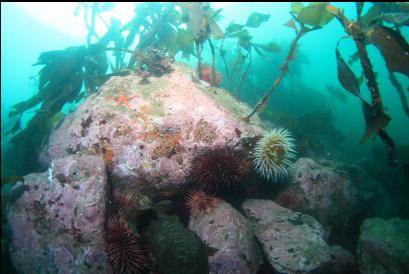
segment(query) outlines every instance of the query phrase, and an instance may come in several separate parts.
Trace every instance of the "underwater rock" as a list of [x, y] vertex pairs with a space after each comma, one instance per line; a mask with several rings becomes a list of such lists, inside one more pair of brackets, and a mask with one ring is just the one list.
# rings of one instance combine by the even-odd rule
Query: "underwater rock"
[[27, 187], [27, 191], [10, 207], [8, 217], [11, 233], [11, 241], [10, 256], [15, 267], [19, 273], [108, 273], [110, 268], [103, 247], [105, 243], [103, 238], [104, 230], [106, 181], [105, 168], [102, 158], [95, 156], [87, 156], [75, 155], [53, 161], [52, 170], [43, 173], [31, 174], [24, 177], [24, 183]]
[[377, 218], [365, 220], [361, 227], [361, 231], [357, 248], [357, 258], [360, 271], [364, 274], [403, 273], [409, 273], [409, 254], [408, 250], [409, 244], [409, 220], [405, 220], [398, 218], [385, 219]]
[[187, 229], [181, 224], [176, 216], [170, 216], [160, 212], [158, 212], [158, 219], [151, 222], [147, 228], [146, 233], [149, 245], [150, 246], [161, 271], [159, 273], [174, 274], [182, 273], [187, 274], [208, 274], [209, 272], [207, 256], [208, 256], [208, 251], [205, 245], [195, 233]]
[[149, 84], [140, 85], [141, 77], [136, 75], [120, 77], [112, 77], [103, 85], [98, 93], [90, 96], [75, 112], [66, 117], [59, 127], [51, 134], [49, 144], [45, 147], [41, 158], [46, 162], [58, 158], [84, 151], [103, 154], [107, 164], [108, 171], [112, 177], [115, 186], [129, 193], [137, 193], [144, 192], [154, 197], [168, 197], [186, 190], [189, 180], [188, 176], [194, 157], [201, 151], [209, 148], [229, 146], [241, 150], [241, 139], [262, 135], [265, 131], [258, 116], [249, 125], [239, 119], [252, 110], [245, 104], [238, 102], [227, 92], [192, 80], [193, 71], [181, 65], [174, 65], [174, 71], [159, 78], [151, 76]]
[[294, 212], [288, 209], [282, 207], [270, 200], [264, 200], [248, 199], [241, 205], [246, 215], [253, 223], [254, 232], [256, 237], [261, 244], [265, 255], [272, 267], [277, 271], [281, 273], [316, 273], [325, 272], [331, 265], [330, 248], [323, 239], [324, 231], [321, 225], [312, 217], [298, 212]]
[[353, 274], [357, 274], [359, 273], [357, 264], [354, 255], [350, 252], [342, 247], [343, 246], [333, 245], [335, 246], [330, 246], [330, 251], [333, 264], [329, 273], [334, 274], [346, 274], [344, 273]]
[[209, 257], [209, 268], [212, 273], [256, 273], [262, 262], [261, 257], [261, 253], [254, 238], [250, 224], [243, 216], [228, 203], [222, 202], [219, 206], [207, 214], [195, 217], [191, 216], [189, 223], [189, 229], [193, 230], [202, 240], [212, 248], [215, 248], [217, 251], [214, 255]]
[[279, 193], [275, 200], [280, 205], [290, 209], [308, 214], [312, 216], [325, 226], [333, 226], [337, 227], [346, 225], [351, 215], [355, 212], [357, 199], [357, 190], [349, 180], [335, 169], [329, 167], [325, 167], [308, 158], [299, 158], [290, 171], [291, 181], [285, 189]]

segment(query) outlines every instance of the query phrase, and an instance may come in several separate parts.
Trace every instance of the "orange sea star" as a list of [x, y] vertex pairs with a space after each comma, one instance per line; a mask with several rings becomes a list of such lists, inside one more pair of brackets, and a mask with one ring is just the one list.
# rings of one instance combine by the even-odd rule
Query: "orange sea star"
[[115, 103], [116, 101], [116, 106], [119, 106], [123, 105], [127, 107], [128, 109], [132, 109], [131, 108], [129, 104], [129, 101], [134, 98], [138, 96], [137, 95], [126, 97], [122, 91], [120, 91], [118, 97], [114, 98]]

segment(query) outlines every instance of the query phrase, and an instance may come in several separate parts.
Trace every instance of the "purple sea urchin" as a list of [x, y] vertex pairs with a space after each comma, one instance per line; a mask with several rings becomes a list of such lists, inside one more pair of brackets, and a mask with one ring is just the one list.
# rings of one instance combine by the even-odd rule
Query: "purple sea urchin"
[[200, 189], [208, 191], [214, 191], [221, 188], [229, 187], [243, 179], [248, 173], [250, 169], [250, 161], [241, 153], [230, 148], [217, 148], [208, 150], [196, 157], [193, 162], [191, 172], [191, 179], [198, 185]]
[[287, 175], [287, 168], [293, 164], [291, 160], [295, 157], [294, 140], [288, 130], [281, 128], [276, 128], [263, 136], [257, 143], [254, 150], [253, 164], [257, 172], [268, 180], [274, 180], [286, 177]]

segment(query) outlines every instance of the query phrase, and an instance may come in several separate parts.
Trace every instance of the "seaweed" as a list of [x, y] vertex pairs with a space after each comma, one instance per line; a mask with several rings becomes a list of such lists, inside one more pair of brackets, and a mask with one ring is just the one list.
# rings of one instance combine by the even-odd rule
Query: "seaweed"
[[[235, 95], [236, 99], [240, 99], [242, 85], [247, 77], [252, 61], [252, 47], [256, 53], [265, 58], [267, 57], [265, 53], [277, 53], [281, 51], [280, 46], [274, 42], [270, 42], [266, 44], [254, 43], [252, 40], [252, 36], [246, 27], [257, 28], [263, 23], [268, 21], [271, 15], [254, 12], [255, 13], [250, 14], [245, 24], [243, 25], [231, 22], [225, 30], [225, 37], [222, 42], [219, 53], [223, 61], [227, 78], [227, 90]], [[223, 47], [224, 43], [224, 39], [236, 39], [236, 52], [237, 54], [233, 62], [231, 69], [229, 70], [227, 66], [226, 56], [226, 52]], [[239, 78], [235, 92], [233, 89], [233, 79], [237, 74]], [[240, 71], [247, 60], [247, 63], [243, 71], [240, 76]]]
[[214, 87], [215, 79], [215, 53], [213, 45], [210, 39], [211, 35], [216, 39], [220, 39], [224, 38], [224, 34], [219, 27], [216, 22], [216, 18], [222, 9], [215, 11], [211, 8], [209, 3], [201, 2], [193, 2], [191, 3], [185, 3], [181, 4], [182, 10], [186, 19], [186, 21], [189, 30], [193, 36], [194, 41], [198, 60], [197, 69], [197, 74], [199, 78], [202, 71], [202, 63], [201, 59], [203, 47], [203, 44], [208, 40], [212, 56], [212, 72], [210, 84]]
[[[13, 106], [8, 116], [18, 118], [6, 134], [14, 134], [10, 141], [17, 146], [24, 143], [26, 147], [20, 152], [31, 162], [35, 162], [40, 146], [46, 142], [52, 125], [59, 121], [52, 121], [66, 104], [77, 104], [89, 95], [97, 92], [100, 86], [112, 76], [124, 76], [136, 71], [142, 78], [139, 84], [147, 84], [151, 76], [159, 76], [171, 72], [174, 56], [181, 51], [183, 58], [189, 59], [192, 54], [197, 57], [197, 76], [202, 78], [204, 68], [208, 70], [211, 86], [220, 85], [221, 75], [215, 71], [216, 63], [220, 59], [224, 66], [227, 90], [240, 99], [243, 87], [251, 72], [251, 66], [256, 54], [265, 59], [271, 60], [269, 55], [281, 52], [281, 46], [274, 42], [260, 43], [253, 41], [251, 29], [259, 27], [270, 19], [270, 15], [256, 12], [250, 14], [244, 24], [231, 22], [223, 32], [217, 23], [223, 9], [213, 10], [209, 3], [199, 3], [140, 3], [135, 6], [135, 16], [128, 22], [122, 25], [120, 21], [114, 18], [109, 22], [103, 17], [105, 12], [114, 8], [114, 4], [96, 3], [79, 3], [75, 15], [82, 14], [88, 33], [86, 45], [70, 47], [64, 50], [42, 52], [36, 65], [44, 65], [39, 74], [38, 92], [32, 97]], [[393, 73], [402, 73], [409, 77], [409, 58], [403, 54], [408, 51], [408, 44], [399, 32], [399, 28], [405, 24], [406, 6], [400, 3], [388, 5], [375, 4], [363, 15], [364, 3], [357, 3], [357, 21], [351, 21], [345, 17], [342, 10], [327, 3], [312, 3], [307, 6], [301, 3], [292, 3], [290, 14], [293, 18], [284, 24], [294, 30], [296, 35], [290, 45], [278, 76], [256, 105], [253, 111], [242, 120], [249, 122], [252, 116], [266, 106], [271, 96], [287, 73], [291, 62], [299, 57], [298, 42], [305, 34], [323, 27], [335, 17], [339, 20], [349, 36], [353, 38], [358, 49], [347, 64], [336, 47], [339, 78], [343, 87], [360, 98], [359, 85], [365, 75], [371, 94], [371, 102], [362, 102], [367, 131], [364, 136], [369, 136], [368, 130], [378, 133], [385, 128], [390, 119], [384, 111], [380, 94], [365, 47], [370, 43], [378, 48], [386, 61], [391, 81], [398, 91], [404, 111], [409, 116], [405, 93]], [[21, 117], [27, 110], [42, 104], [25, 128], [21, 130]], [[365, 72], [360, 78], [356, 77], [348, 65], [359, 59]], [[228, 39], [235, 39], [235, 50], [232, 55], [227, 56], [224, 42]], [[211, 58], [211, 69], [206, 65], [202, 57], [207, 42]], [[95, 25], [102, 22], [107, 31], [102, 35], [96, 32]], [[112, 51], [115, 62], [111, 63], [107, 57], [107, 51]], [[382, 25], [383, 23], [394, 23], [394, 29]], [[345, 100], [338, 94], [336, 99]], [[113, 73], [107, 74], [109, 67]], [[130, 53], [129, 60], [124, 57]]]
[[[246, 122], [250, 122], [250, 118], [256, 113], [265, 108], [271, 96], [274, 91], [279, 85], [285, 75], [288, 71], [290, 61], [294, 60], [298, 42], [306, 33], [319, 29], [330, 21], [326, 9], [322, 8], [321, 3], [320, 5], [312, 3], [307, 7], [299, 7], [295, 10], [289, 13], [294, 18], [285, 24], [285, 25], [295, 30], [296, 36], [292, 42], [283, 65], [281, 66], [281, 70], [279, 75], [273, 83], [271, 87], [266, 91], [264, 95], [259, 101], [251, 113], [247, 116], [241, 119]], [[310, 24], [312, 27], [305, 26]], [[323, 6], [326, 7], [327, 3]], [[296, 22], [299, 26], [297, 27]]]
[[394, 30], [390, 28], [383, 26], [375, 24], [368, 29], [365, 33], [365, 37], [368, 42], [373, 44], [378, 48], [386, 62], [388, 69], [393, 72], [398, 72], [403, 74], [409, 77], [409, 46], [405, 39], [401, 34]]
[[[45, 65], [39, 72], [39, 79], [38, 92], [30, 98], [11, 107], [8, 117], [21, 115], [28, 110], [40, 104], [40, 107], [29, 121], [25, 128], [10, 138], [10, 142], [15, 145], [24, 147], [22, 154], [28, 157], [22, 157], [22, 165], [32, 171], [39, 167], [33, 163], [37, 163], [36, 157], [42, 144], [47, 141], [51, 129], [49, 125], [54, 116], [68, 103], [72, 103], [83, 97], [83, 93], [92, 93], [99, 88], [99, 83], [87, 81], [96, 73], [105, 73], [107, 68], [100, 50], [101, 45], [93, 45], [89, 47], [83, 46], [76, 46], [61, 50], [50, 51], [41, 53], [37, 62], [33, 65]], [[84, 81], [87, 92], [81, 90]], [[10, 133], [16, 132], [16, 126]], [[22, 171], [18, 173], [23, 173], [27, 171]]]
[[[344, 14], [343, 10], [328, 4], [327, 10], [334, 15], [344, 28], [346, 33], [352, 38], [358, 51], [355, 58], [359, 58], [371, 97], [371, 104], [362, 99], [359, 92], [359, 85], [352, 71], [343, 60], [338, 50], [338, 43], [336, 49], [336, 54], [338, 66], [338, 76], [343, 87], [353, 94], [361, 99], [366, 128], [364, 135], [359, 143], [364, 144], [371, 135], [377, 134], [388, 148], [388, 161], [391, 167], [403, 167], [408, 169], [409, 163], [395, 159], [395, 145], [392, 138], [386, 133], [385, 128], [391, 119], [384, 111], [381, 95], [372, 64], [367, 52], [366, 45], [370, 43], [374, 44], [380, 51], [386, 63], [393, 84], [401, 95], [402, 105], [405, 106], [406, 97], [399, 90], [399, 84], [393, 74], [394, 71], [402, 73], [408, 76], [409, 58], [407, 54], [409, 47], [404, 38], [400, 35], [398, 31], [380, 25], [380, 17], [376, 15], [382, 10], [382, 6], [375, 6], [370, 9], [365, 16], [360, 15], [364, 4], [357, 3], [357, 21], [350, 21]], [[383, 6], [392, 7], [396, 8], [396, 4]], [[367, 18], [377, 18], [373, 20]], [[345, 79], [349, 76], [349, 80]]]

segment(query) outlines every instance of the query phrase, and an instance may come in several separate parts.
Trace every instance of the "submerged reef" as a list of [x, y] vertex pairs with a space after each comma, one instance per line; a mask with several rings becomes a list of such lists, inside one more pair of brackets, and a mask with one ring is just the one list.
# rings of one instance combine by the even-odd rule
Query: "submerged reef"
[[[219, 177], [225, 185], [233, 184], [241, 178], [248, 163], [241, 155], [243, 149], [242, 140], [264, 134], [266, 126], [259, 119], [249, 125], [240, 120], [240, 115], [249, 110], [249, 106], [238, 102], [226, 92], [220, 89], [210, 90], [209, 86], [195, 83], [191, 79], [193, 72], [181, 65], [174, 65], [174, 71], [159, 78], [152, 77], [149, 84], [140, 85], [141, 76], [133, 75], [122, 77], [113, 77], [105, 83], [98, 93], [91, 96], [71, 115], [66, 117], [59, 128], [51, 134], [49, 143], [43, 148], [42, 158], [44, 165], [49, 165], [51, 159], [78, 153], [103, 154], [107, 162], [108, 172], [113, 179], [114, 187], [132, 194], [137, 194], [142, 191], [154, 197], [162, 197], [171, 194], [184, 193], [192, 180], [188, 177], [192, 169], [198, 171], [194, 159], [204, 151], [220, 147], [223, 155], [227, 157], [226, 167], [209, 175]], [[197, 172], [193, 179], [201, 177], [214, 184], [213, 180]], [[235, 163], [228, 159], [237, 159]]]
[[[194, 79], [194, 72], [177, 63], [170, 74], [150, 78], [149, 83], [140, 83], [144, 76], [134, 73], [120, 77], [114, 76], [52, 131], [48, 142], [42, 147], [41, 162], [50, 169], [46, 172], [26, 175], [14, 188], [24, 187], [24, 191], [16, 198], [5, 203], [10, 234], [10, 258], [20, 273], [29, 273], [34, 269], [39, 272], [103, 273], [144, 272], [182, 273], [257, 273], [267, 268], [268, 273], [357, 273], [358, 267], [353, 253], [358, 241], [342, 248], [352, 223], [356, 229], [366, 217], [366, 212], [354, 212], [361, 199], [354, 186], [360, 183], [360, 177], [337, 166], [327, 167], [324, 160], [318, 163], [308, 158], [301, 158], [291, 167], [294, 156], [294, 142], [288, 131], [260, 120], [256, 113], [249, 124], [240, 119], [243, 113], [249, 111], [249, 107], [237, 101], [223, 90]], [[359, 262], [365, 262], [365, 247], [361, 246]], [[251, 200], [249, 195], [259, 196]], [[362, 187], [357, 187], [364, 196]]]
[[[400, 31], [409, 9], [406, 3], [375, 4], [364, 10], [364, 3], [356, 3], [356, 19], [349, 19], [350, 13], [328, 3], [291, 3], [290, 20], [283, 24], [295, 32], [283, 55], [272, 56], [283, 48], [273, 40], [264, 45], [257, 42], [253, 30], [271, 19], [269, 14], [253, 12], [243, 24], [231, 22], [224, 31], [218, 24], [223, 8], [213, 9], [208, 2], [192, 3], [139, 3], [134, 10], [135, 16], [125, 25], [114, 17], [109, 24], [100, 14], [113, 8], [113, 3], [79, 3], [75, 14], [83, 14], [88, 33], [87, 44], [41, 53], [36, 65], [43, 65], [38, 76], [38, 92], [30, 98], [11, 107], [8, 115], [14, 125], [3, 133], [13, 135], [5, 155], [12, 160], [2, 161], [2, 167], [10, 177], [2, 178], [2, 262], [10, 259], [18, 273], [192, 273], [248, 274], [287, 273], [296, 274], [319, 273], [408, 273], [409, 220], [389, 217], [408, 217], [407, 184], [409, 162], [397, 156], [407, 145], [396, 144], [385, 129], [392, 118], [386, 112], [375, 73], [366, 46], [371, 44], [377, 48], [385, 61], [391, 82], [398, 91], [404, 112], [409, 113], [404, 90], [394, 72], [409, 76], [409, 46]], [[337, 112], [335, 100], [346, 103], [348, 98], [337, 86], [327, 85], [332, 105], [325, 95], [303, 84], [299, 65], [303, 60], [299, 43], [304, 36], [319, 30], [335, 18], [349, 36], [339, 38], [335, 48], [338, 80], [341, 86], [361, 103], [365, 129], [361, 144], [365, 143], [373, 136], [379, 136], [387, 149], [381, 157], [375, 156], [376, 164], [363, 160], [358, 164], [349, 164], [356, 154], [342, 151], [341, 143], [347, 140], [335, 127], [335, 118], [346, 110]], [[343, 59], [340, 42], [351, 37], [357, 50], [347, 62]], [[195, 55], [196, 70], [175, 62], [181, 52], [183, 59]], [[364, 73], [358, 78], [350, 66], [358, 59]], [[93, 27], [101, 19], [108, 31], [100, 36]], [[35, 113], [22, 129], [23, 116], [34, 108]], [[387, 166], [400, 169], [401, 175], [392, 172]], [[366, 83], [367, 90], [361, 90], [360, 82]], [[377, 163], [386, 156], [387, 163]], [[239, 100], [252, 103], [253, 108]]]

